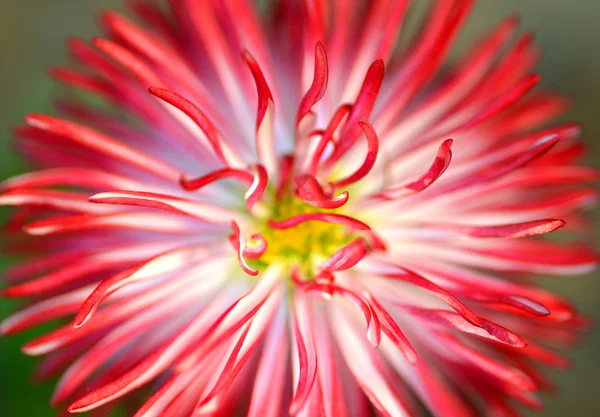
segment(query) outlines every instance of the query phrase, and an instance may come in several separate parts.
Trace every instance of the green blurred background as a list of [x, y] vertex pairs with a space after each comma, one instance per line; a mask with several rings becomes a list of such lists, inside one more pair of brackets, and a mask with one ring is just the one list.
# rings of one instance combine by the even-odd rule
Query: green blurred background
[[[0, 0], [0, 177], [4, 178], [23, 171], [25, 167], [12, 152], [9, 146], [11, 126], [19, 123], [26, 112], [50, 112], [49, 104], [52, 98], [61, 89], [46, 77], [46, 67], [63, 64], [66, 60], [64, 41], [70, 34], [86, 38], [96, 35], [95, 17], [98, 11], [108, 8], [123, 9], [123, 0]], [[456, 46], [453, 55], [457, 54], [481, 33], [489, 28], [507, 14], [517, 12], [522, 18], [523, 26], [534, 31], [538, 42], [543, 48], [544, 56], [538, 71], [544, 76], [545, 82], [573, 99], [574, 107], [568, 118], [582, 122], [585, 127], [585, 139], [592, 150], [589, 162], [600, 167], [598, 141], [600, 137], [600, 37], [599, 32], [600, 0], [480, 0]], [[47, 405], [54, 384], [32, 385], [29, 376], [36, 361], [21, 354], [19, 350], [20, 345], [37, 334], [39, 330], [0, 340], [0, 417], [44, 417], [54, 415]], [[543, 416], [600, 417], [600, 333], [594, 330], [581, 346], [567, 354], [576, 362], [575, 369], [569, 373], [554, 375], [560, 390], [560, 395], [548, 398]], [[597, 273], [579, 278], [555, 279], [547, 283], [550, 288], [573, 300], [583, 312], [593, 317], [596, 321], [600, 319], [600, 284]], [[16, 307], [16, 303], [0, 299], [0, 320]], [[599, 242], [598, 227], [595, 228], [595, 240]], [[0, 256], [0, 267], [8, 261]], [[1, 210], [0, 214], [4, 220], [7, 211]], [[599, 218], [597, 210], [594, 217]]]

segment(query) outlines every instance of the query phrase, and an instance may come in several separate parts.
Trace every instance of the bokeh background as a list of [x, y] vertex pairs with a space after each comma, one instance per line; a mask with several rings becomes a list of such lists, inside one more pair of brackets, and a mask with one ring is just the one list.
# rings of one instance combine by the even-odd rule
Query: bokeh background
[[[96, 35], [95, 17], [99, 11], [108, 8], [123, 9], [124, 0], [0, 0], [0, 177], [5, 178], [25, 170], [25, 166], [14, 154], [9, 145], [11, 138], [10, 127], [20, 122], [26, 112], [49, 112], [52, 97], [60, 92], [60, 87], [48, 79], [45, 68], [66, 62], [64, 40], [71, 34], [86, 38]], [[506, 15], [515, 12], [521, 16], [523, 27], [534, 31], [544, 54], [539, 70], [545, 82], [572, 98], [575, 104], [568, 118], [582, 122], [585, 127], [585, 138], [591, 150], [588, 162], [600, 168], [600, 0], [480, 0], [453, 52], [454, 57], [467, 47], [471, 41]], [[30, 374], [37, 360], [21, 355], [19, 346], [37, 334], [37, 330], [28, 333], [0, 340], [0, 417], [45, 417], [54, 415], [47, 405], [54, 384], [31, 385]], [[555, 375], [561, 395], [546, 398], [545, 416], [594, 417], [600, 414], [600, 331], [593, 331], [581, 346], [567, 354], [576, 364], [573, 372]], [[583, 312], [593, 317], [597, 323], [600, 319], [600, 274], [589, 274], [589, 276], [550, 280], [546, 285], [574, 301]], [[14, 302], [0, 299], [0, 320], [18, 305]], [[0, 221], [6, 218], [7, 210], [0, 210]], [[0, 254], [0, 267], [9, 261]], [[600, 243], [600, 235], [595, 227], [595, 240]], [[599, 219], [598, 210], [592, 217]]]

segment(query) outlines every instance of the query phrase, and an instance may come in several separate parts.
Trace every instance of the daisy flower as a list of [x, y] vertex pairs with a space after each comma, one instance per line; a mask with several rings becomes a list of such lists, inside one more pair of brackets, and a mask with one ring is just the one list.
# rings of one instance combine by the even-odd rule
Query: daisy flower
[[68, 319], [62, 326], [24, 345], [27, 355], [46, 355], [36, 375], [42, 379], [62, 374], [52, 401], [72, 413], [101, 412], [124, 403], [135, 417], [247, 416], [252, 417], [420, 416], [424, 407], [434, 416], [519, 416], [519, 405], [540, 409], [539, 393], [553, 388], [539, 365], [564, 368], [568, 362], [551, 348], [571, 345], [587, 324], [567, 301], [535, 285], [534, 275], [572, 275], [591, 271], [599, 261], [593, 250], [572, 240], [567, 244], [539, 237], [567, 225], [575, 232], [586, 226], [580, 210], [594, 203], [598, 195], [591, 185], [599, 173], [579, 163], [583, 151], [577, 124], [551, 124], [568, 107], [565, 98], [543, 89], [532, 91], [541, 78], [533, 72], [539, 55], [530, 33], [519, 34], [516, 17], [505, 18], [452, 65], [443, 64], [473, 5], [473, 0], [434, 0], [415, 31], [403, 30], [412, 12], [409, 0], [278, 0], [261, 14], [251, 0], [170, 0], [169, 11], [150, 0], [130, 1], [135, 20], [110, 11], [100, 18], [106, 36], [87, 42], [73, 37], [68, 43], [75, 65], [51, 70], [51, 76], [83, 93], [58, 102], [61, 117], [30, 113], [16, 130], [18, 149], [37, 170], [3, 181], [0, 204], [16, 208], [4, 232], [5, 251], [25, 259], [6, 272], [5, 296], [31, 299], [30, 303], [3, 322], [1, 332], [9, 335], [55, 319]]

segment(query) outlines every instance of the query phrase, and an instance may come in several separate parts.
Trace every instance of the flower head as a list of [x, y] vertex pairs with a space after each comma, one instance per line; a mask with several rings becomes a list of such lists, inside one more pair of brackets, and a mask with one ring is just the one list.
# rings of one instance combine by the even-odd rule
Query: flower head
[[131, 2], [138, 24], [112, 11], [102, 15], [106, 36], [88, 43], [75, 38], [68, 41], [77, 69], [52, 69], [51, 76], [109, 104], [96, 107], [82, 97], [57, 104], [65, 119], [31, 113], [17, 130], [19, 150], [40, 169], [3, 182], [0, 204], [18, 207], [5, 232], [8, 252], [31, 257], [8, 271], [7, 297], [33, 297], [34, 302], [4, 321], [1, 332], [11, 334], [54, 319], [74, 317], [74, 321], [26, 344], [22, 350], [29, 355], [49, 355], [38, 370], [41, 378], [63, 372], [53, 400], [75, 414], [122, 401], [138, 405], [134, 417], [227, 415], [284, 416], [414, 416], [420, 402], [436, 416], [516, 415], [515, 403], [539, 409], [538, 393], [552, 387], [538, 366], [566, 367], [566, 361], [548, 347], [568, 345], [587, 324], [565, 300], [534, 285], [530, 275], [571, 275], [593, 270], [598, 259], [591, 249], [575, 244], [564, 245], [537, 237], [569, 224], [574, 231], [585, 223], [579, 212], [596, 200], [596, 191], [584, 185], [598, 178], [598, 173], [578, 163], [582, 151], [576, 124], [545, 126], [567, 108], [564, 99], [548, 91], [531, 91], [540, 79], [532, 72], [539, 54], [529, 34], [517, 35], [517, 20], [509, 16], [445, 73], [441, 69], [452, 43], [472, 7], [473, 0], [436, 0], [411, 42], [397, 42], [410, 2], [406, 0], [355, 1], [277, 0], [263, 19], [249, 0], [172, 0], [169, 14], [148, 0]]

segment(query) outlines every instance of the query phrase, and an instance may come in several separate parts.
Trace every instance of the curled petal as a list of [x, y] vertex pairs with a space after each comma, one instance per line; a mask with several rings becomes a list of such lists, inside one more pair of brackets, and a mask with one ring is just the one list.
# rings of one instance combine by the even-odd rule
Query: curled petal
[[292, 217], [288, 219], [280, 221], [270, 220], [269, 225], [276, 229], [288, 229], [309, 221], [317, 221], [335, 224], [343, 225], [356, 230], [371, 230], [368, 225], [361, 221], [346, 215], [327, 213], [307, 213]]
[[316, 178], [308, 174], [301, 174], [294, 179], [296, 192], [296, 196], [307, 203], [316, 207], [330, 209], [335, 209], [341, 207], [348, 201], [349, 195], [346, 191], [342, 193], [337, 197], [333, 197], [324, 191]]
[[352, 105], [346, 104], [339, 107], [330, 121], [324, 132], [320, 132], [320, 140], [311, 158], [310, 163], [308, 168], [308, 172], [315, 174], [324, 152], [329, 142], [333, 141], [333, 137], [345, 118], [349, 115], [352, 109]]
[[235, 168], [239, 168], [243, 166], [243, 160], [223, 141], [220, 133], [208, 118], [198, 107], [188, 100], [181, 96], [171, 91], [162, 88], [150, 87], [149, 89], [150, 93], [182, 112], [186, 115], [193, 124], [199, 128], [203, 135], [195, 135], [204, 143], [204, 136], [208, 142], [204, 144], [209, 146], [218, 158], [227, 165]]
[[267, 188], [268, 182], [268, 177], [267, 170], [261, 165], [252, 165], [251, 168], [254, 174], [252, 183], [247, 191], [245, 195], [246, 203], [248, 211], [252, 212], [252, 209], [256, 203], [262, 196]]
[[363, 163], [355, 172], [347, 177], [335, 182], [335, 186], [341, 187], [355, 183], [366, 176], [371, 170], [375, 164], [379, 149], [379, 140], [375, 131], [369, 123], [363, 120], [358, 122], [360, 127], [366, 135], [368, 145], [367, 154]]
[[187, 179], [183, 177], [180, 179], [180, 183], [184, 189], [190, 191], [199, 189], [216, 181], [227, 178], [233, 178], [245, 183], [250, 186], [253, 181], [253, 176], [249, 172], [239, 169], [226, 168], [211, 172], [201, 177], [194, 179]]
[[258, 104], [256, 126], [256, 146], [260, 162], [265, 165], [270, 173], [273, 174], [277, 166], [277, 156], [275, 152], [275, 144], [274, 131], [275, 123], [273, 97], [262, 71], [256, 61], [248, 51], [244, 51], [242, 55], [250, 70], [256, 84], [258, 99]]
[[237, 253], [238, 259], [240, 266], [244, 272], [251, 276], [257, 276], [259, 272], [248, 265], [245, 259], [244, 251], [245, 253], [246, 244], [241, 236], [240, 228], [236, 222], [232, 222], [231, 226], [233, 230], [233, 233], [230, 238], [230, 241], [234, 247]]
[[272, 95], [265, 78], [258, 64], [251, 54], [247, 51], [243, 51], [242, 56], [248, 65], [256, 84], [258, 92], [258, 108], [256, 125], [256, 129], [259, 129], [266, 115], [268, 109], [269, 101], [273, 101]]
[[268, 246], [266, 239], [262, 235], [258, 234], [254, 234], [247, 243], [243, 251], [243, 257], [251, 259], [257, 259], [261, 257], [266, 251]]
[[369, 67], [364, 82], [350, 113], [347, 124], [339, 144], [327, 162], [330, 166], [341, 158], [354, 144], [361, 134], [361, 127], [358, 122], [369, 118], [379, 92], [384, 76], [384, 63], [381, 59], [376, 61]]
[[322, 269], [332, 271], [341, 271], [349, 269], [354, 266], [370, 252], [370, 247], [365, 239], [360, 238], [353, 241], [337, 251], [324, 263], [321, 266]]
[[315, 47], [315, 64], [313, 81], [311, 86], [304, 96], [300, 104], [296, 120], [296, 125], [299, 125], [303, 118], [310, 112], [312, 107], [323, 97], [327, 89], [328, 77], [328, 67], [327, 56], [323, 44], [319, 41]]
[[423, 191], [431, 185], [443, 174], [450, 164], [452, 157], [452, 152], [450, 148], [453, 142], [452, 138], [441, 143], [435, 159], [431, 166], [425, 174], [415, 181], [402, 186], [385, 190], [378, 195], [386, 199], [395, 199], [418, 192]]

